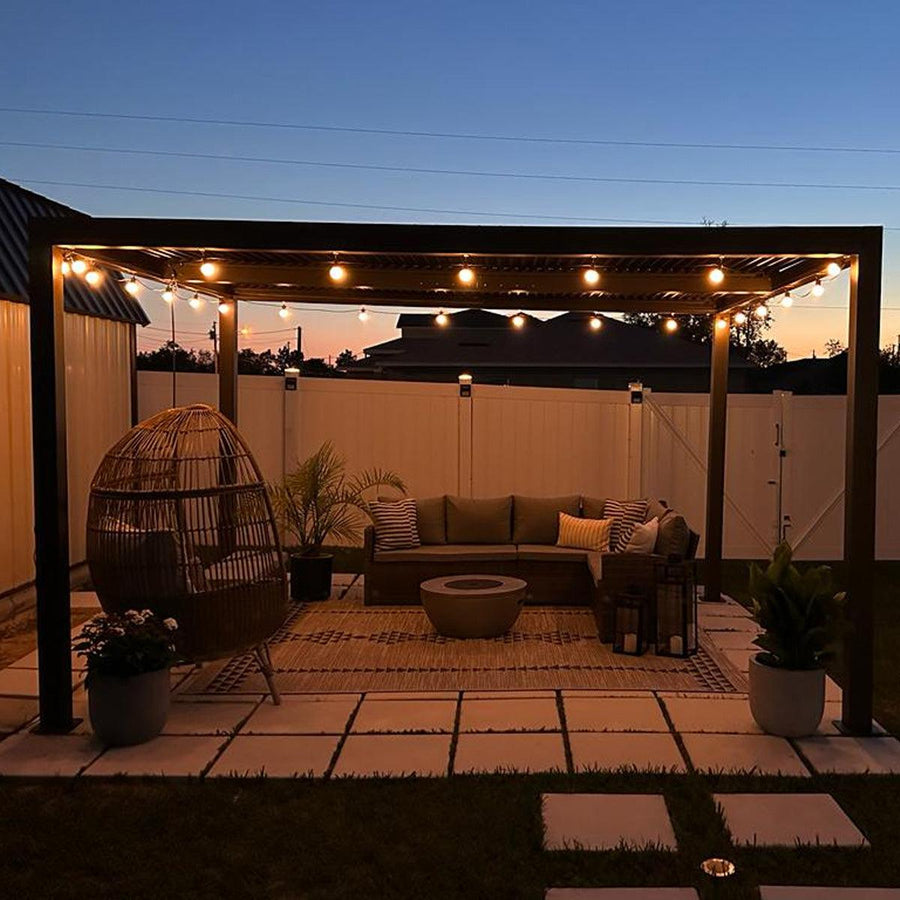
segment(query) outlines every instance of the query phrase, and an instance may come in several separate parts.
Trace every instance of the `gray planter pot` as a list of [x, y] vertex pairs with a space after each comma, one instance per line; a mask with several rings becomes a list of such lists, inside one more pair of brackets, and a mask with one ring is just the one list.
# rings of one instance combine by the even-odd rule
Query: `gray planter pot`
[[749, 674], [749, 698], [751, 712], [756, 723], [767, 733], [784, 737], [802, 737], [814, 734], [818, 728], [824, 712], [825, 686], [825, 669], [801, 670], [792, 670], [763, 665], [755, 656], [750, 659]]
[[91, 675], [88, 691], [89, 699], [89, 713], [92, 727], [97, 737], [107, 745], [118, 746], [142, 743], [158, 735], [166, 722], [170, 701], [170, 685], [169, 668], [128, 677]]

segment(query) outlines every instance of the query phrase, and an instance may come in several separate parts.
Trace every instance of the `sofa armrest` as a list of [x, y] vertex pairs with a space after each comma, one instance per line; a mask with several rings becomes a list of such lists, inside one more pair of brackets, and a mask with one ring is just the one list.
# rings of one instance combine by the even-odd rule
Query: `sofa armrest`
[[373, 525], [367, 525], [364, 529], [364, 562], [367, 567], [374, 561], [375, 535], [375, 530]]

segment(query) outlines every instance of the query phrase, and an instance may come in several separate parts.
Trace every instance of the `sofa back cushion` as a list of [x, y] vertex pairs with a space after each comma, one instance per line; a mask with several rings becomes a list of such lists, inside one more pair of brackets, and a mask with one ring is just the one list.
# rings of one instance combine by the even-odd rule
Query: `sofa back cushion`
[[572, 517], [579, 515], [580, 495], [573, 495], [557, 497], [534, 497], [513, 495], [513, 524], [512, 541], [517, 544], [556, 544], [559, 532], [559, 513], [563, 512]]
[[603, 518], [603, 512], [606, 501], [606, 498], [597, 498], [585, 496], [582, 499], [582, 504], [581, 515], [586, 518], [597, 519]]
[[421, 545], [441, 545], [447, 543], [445, 506], [446, 508], [445, 495], [441, 496], [416, 500], [417, 518], [417, 525], [419, 538]]
[[660, 555], [666, 557], [674, 555], [683, 558], [687, 557], [691, 533], [685, 519], [680, 515], [670, 510], [660, 520], [655, 552]]
[[512, 496], [483, 499], [475, 499], [447, 495], [446, 503], [447, 542], [451, 544], [502, 544], [511, 542], [511, 522]]

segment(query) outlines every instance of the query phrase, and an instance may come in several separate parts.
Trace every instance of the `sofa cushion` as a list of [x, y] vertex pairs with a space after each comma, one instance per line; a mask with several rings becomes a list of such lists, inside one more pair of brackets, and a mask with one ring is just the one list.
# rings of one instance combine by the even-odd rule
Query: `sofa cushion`
[[520, 544], [517, 551], [517, 555], [520, 560], [562, 562], [573, 562], [584, 563], [589, 554], [588, 550], [553, 545], [539, 544]]
[[599, 519], [604, 518], [603, 510], [606, 502], [606, 498], [597, 498], [585, 496], [582, 499], [582, 504], [581, 515], [586, 518]]
[[578, 516], [580, 501], [579, 495], [574, 495], [555, 497], [534, 497], [513, 495], [513, 527], [512, 540], [518, 544], [556, 544], [558, 536], [558, 512], [564, 512], [571, 516]]
[[673, 555], [685, 557], [687, 553], [690, 540], [690, 531], [685, 519], [673, 511], [669, 511], [660, 521], [655, 550], [656, 554], [666, 557]]
[[417, 516], [416, 501], [410, 498], [401, 500], [386, 502], [374, 501], [369, 503], [368, 510], [373, 520], [375, 529], [375, 549], [379, 551], [408, 549], [418, 547], [420, 543], [417, 527]]
[[447, 540], [449, 544], [505, 544], [511, 542], [511, 514], [512, 496], [484, 499], [476, 499], [453, 496], [447, 496], [446, 504]]
[[420, 499], [416, 499], [417, 517], [417, 525], [420, 542], [424, 545], [441, 545], [447, 543], [445, 511], [445, 495], [437, 497]]
[[374, 555], [375, 562], [420, 562], [515, 561], [517, 549], [514, 544], [445, 544], [425, 546], [408, 550], [384, 551], [376, 551]]
[[649, 505], [647, 499], [633, 500], [617, 500], [609, 498], [604, 505], [604, 518], [614, 518], [610, 548], [616, 552], [624, 552], [635, 526], [643, 522]]
[[629, 553], [637, 553], [652, 554], [655, 548], [659, 529], [659, 519], [655, 517], [645, 523], [636, 525], [629, 540], [624, 552]]
[[653, 498], [648, 498], [648, 506], [644, 521], [646, 523], [650, 521], [654, 518], [661, 520], [665, 514], [669, 511], [667, 506], [660, 501]]
[[559, 536], [557, 542], [559, 546], [598, 552], [602, 552], [610, 549], [610, 537], [613, 521], [609, 519], [594, 519], [570, 516], [561, 512], [559, 516]]

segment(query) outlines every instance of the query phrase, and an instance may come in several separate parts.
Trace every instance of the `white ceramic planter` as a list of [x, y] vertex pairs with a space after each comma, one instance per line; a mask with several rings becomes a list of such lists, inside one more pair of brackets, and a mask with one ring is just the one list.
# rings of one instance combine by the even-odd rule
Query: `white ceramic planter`
[[763, 665], [755, 656], [750, 659], [749, 674], [749, 697], [751, 712], [756, 723], [767, 733], [784, 737], [800, 737], [814, 734], [818, 728], [824, 712], [825, 686], [825, 669], [801, 670], [792, 670]]

